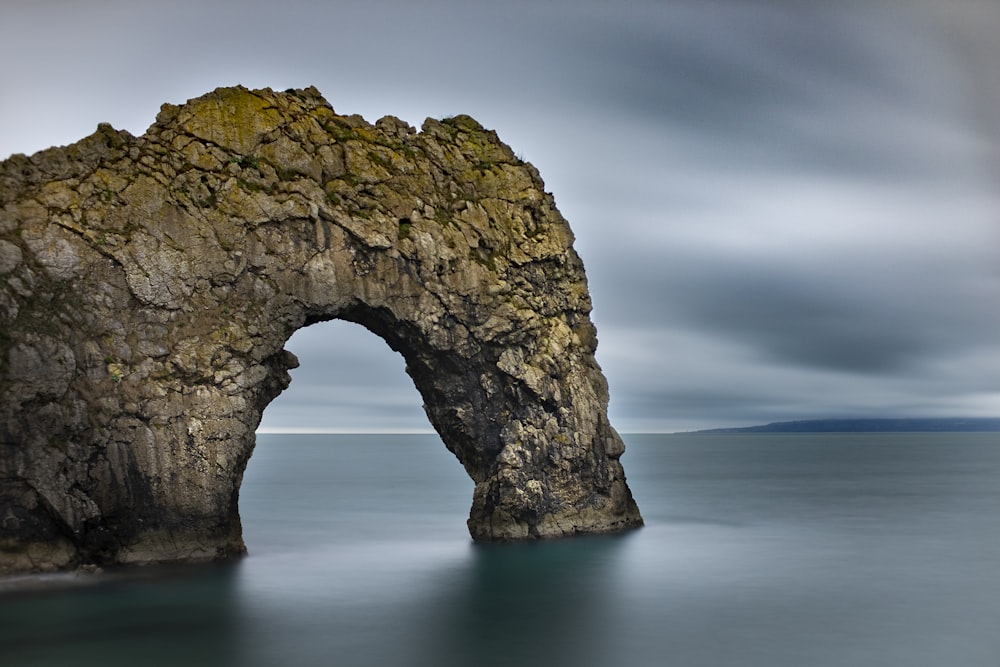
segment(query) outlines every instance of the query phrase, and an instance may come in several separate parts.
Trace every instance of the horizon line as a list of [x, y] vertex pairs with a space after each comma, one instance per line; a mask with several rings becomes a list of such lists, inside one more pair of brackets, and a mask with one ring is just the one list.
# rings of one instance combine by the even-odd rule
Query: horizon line
[[325, 427], [263, 427], [255, 430], [255, 434], [332, 434], [355, 435], [375, 434], [424, 435], [430, 434], [437, 435], [437, 432], [430, 428], [423, 429], [401, 428], [347, 428]]

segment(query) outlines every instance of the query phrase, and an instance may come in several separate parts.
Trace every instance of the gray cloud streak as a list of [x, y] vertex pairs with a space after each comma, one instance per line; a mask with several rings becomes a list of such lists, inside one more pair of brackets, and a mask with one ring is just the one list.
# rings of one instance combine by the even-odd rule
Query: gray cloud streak
[[[613, 421], [620, 430], [668, 430], [830, 416], [1000, 415], [1000, 193], [1000, 42], [1000, 7], [990, 0], [835, 3], [741, 0], [608, 3], [595, 0], [505, 3], [356, 1], [264, 3], [143, 2], [47, 3], [17, 0], [5, 6], [0, 35], [0, 152], [31, 151], [80, 138], [102, 120], [142, 133], [163, 101], [179, 102], [219, 85], [318, 86], [338, 111], [376, 118], [390, 112], [418, 125], [425, 116], [470, 112], [538, 166], [573, 228], [589, 274], [601, 344], [597, 353], [611, 384]], [[264, 418], [274, 428], [318, 426], [351, 430], [427, 428], [418, 396], [391, 350], [362, 329], [335, 326], [303, 331], [289, 344], [306, 362]]]

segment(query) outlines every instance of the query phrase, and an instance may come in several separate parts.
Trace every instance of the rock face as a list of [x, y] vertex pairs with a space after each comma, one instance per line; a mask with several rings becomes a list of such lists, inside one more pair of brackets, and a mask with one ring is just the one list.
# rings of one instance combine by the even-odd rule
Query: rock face
[[583, 266], [572, 248], [572, 235], [534, 169], [468, 116], [425, 121], [421, 132], [390, 116], [372, 125], [357, 116], [338, 116], [315, 89], [280, 92], [223, 88], [181, 106], [164, 105], [154, 125], [140, 138], [104, 125], [78, 143], [0, 162], [0, 572], [35, 571], [98, 564], [220, 559], [245, 552], [236, 500], [263, 409], [286, 387], [297, 360], [282, 347], [297, 328], [336, 318], [362, 324], [402, 354], [433, 426], [476, 483], [468, 528], [477, 540], [515, 540], [624, 530], [642, 524], [619, 461], [624, 445], [607, 420], [607, 384], [594, 358], [596, 342]]

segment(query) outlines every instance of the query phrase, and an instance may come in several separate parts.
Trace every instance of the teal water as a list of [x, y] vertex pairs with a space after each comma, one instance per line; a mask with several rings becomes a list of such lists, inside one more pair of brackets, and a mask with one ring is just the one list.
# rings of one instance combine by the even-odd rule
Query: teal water
[[767, 666], [998, 667], [1000, 658], [1000, 434], [631, 435], [623, 462], [648, 526], [627, 535], [530, 544], [472, 545], [464, 526], [473, 487], [459, 464], [434, 436], [261, 436], [244, 481], [241, 504], [249, 557], [225, 566], [141, 570], [128, 575], [79, 578], [31, 594], [0, 585], [0, 666], [64, 665], [415, 666], [571, 665], [621, 667]]

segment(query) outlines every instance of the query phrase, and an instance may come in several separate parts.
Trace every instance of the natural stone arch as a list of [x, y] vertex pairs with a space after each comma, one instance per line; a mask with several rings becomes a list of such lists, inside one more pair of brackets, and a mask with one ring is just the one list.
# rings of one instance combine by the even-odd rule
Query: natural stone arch
[[154, 125], [140, 138], [104, 125], [79, 143], [0, 163], [0, 361], [0, 572], [89, 564], [224, 558], [244, 551], [237, 505], [239, 486], [262, 411], [287, 385], [296, 359], [282, 347], [294, 331], [311, 323], [337, 318], [362, 324], [402, 354], [433, 426], [476, 483], [468, 527], [475, 540], [510, 540], [623, 530], [642, 524], [619, 461], [624, 445], [607, 420], [607, 384], [594, 358], [596, 343], [583, 267], [572, 247], [572, 235], [534, 169], [468, 116], [426, 121], [420, 133], [392, 116], [371, 125], [358, 116], [338, 116], [314, 89], [279, 92], [218, 89], [182, 106], [164, 105]]

